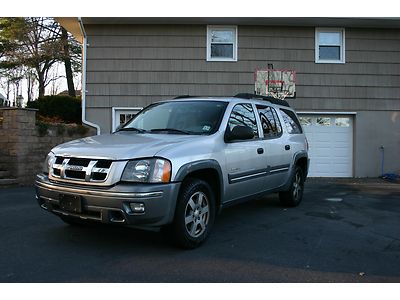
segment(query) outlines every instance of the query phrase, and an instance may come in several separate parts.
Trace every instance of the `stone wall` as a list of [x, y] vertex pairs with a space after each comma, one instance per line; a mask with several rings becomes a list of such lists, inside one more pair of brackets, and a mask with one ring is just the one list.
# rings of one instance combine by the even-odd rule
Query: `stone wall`
[[15, 183], [19, 185], [32, 185], [36, 174], [41, 171], [43, 163], [48, 152], [56, 145], [72, 140], [97, 134], [95, 130], [89, 127], [83, 128], [76, 125], [58, 125], [36, 124], [36, 110], [32, 109], [10, 108], [0, 108], [0, 180], [9, 180], [8, 183]]

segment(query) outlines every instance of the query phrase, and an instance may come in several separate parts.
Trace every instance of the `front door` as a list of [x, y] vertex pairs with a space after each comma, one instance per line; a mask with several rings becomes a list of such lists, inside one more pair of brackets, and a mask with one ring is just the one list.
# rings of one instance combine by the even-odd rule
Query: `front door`
[[264, 183], [267, 167], [264, 163], [265, 150], [262, 141], [259, 137], [258, 127], [252, 104], [245, 104], [237, 104], [232, 111], [228, 123], [227, 129], [232, 131], [235, 126], [247, 126], [253, 129], [254, 134], [254, 138], [249, 140], [237, 140], [225, 144], [226, 172], [228, 175], [228, 183], [226, 193], [228, 201], [230, 201], [261, 192], [264, 188]]

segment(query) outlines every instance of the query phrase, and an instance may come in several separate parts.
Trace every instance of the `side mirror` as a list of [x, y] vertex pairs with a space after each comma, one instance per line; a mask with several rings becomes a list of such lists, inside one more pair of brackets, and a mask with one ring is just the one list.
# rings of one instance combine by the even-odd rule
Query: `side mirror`
[[239, 140], [246, 140], [253, 139], [254, 137], [254, 133], [253, 129], [247, 126], [243, 126], [239, 125], [233, 128], [232, 131], [229, 131], [229, 127], [227, 130], [225, 136], [225, 141], [230, 142], [230, 141]]

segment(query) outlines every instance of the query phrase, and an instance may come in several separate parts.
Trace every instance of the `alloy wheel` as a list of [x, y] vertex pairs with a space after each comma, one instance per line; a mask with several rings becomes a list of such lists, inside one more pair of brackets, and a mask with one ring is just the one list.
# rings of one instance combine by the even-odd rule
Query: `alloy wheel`
[[193, 194], [190, 198], [186, 206], [185, 211], [185, 226], [187, 231], [190, 236], [196, 238], [203, 234], [208, 224], [209, 220], [209, 201], [207, 197], [203, 192], [200, 191]]

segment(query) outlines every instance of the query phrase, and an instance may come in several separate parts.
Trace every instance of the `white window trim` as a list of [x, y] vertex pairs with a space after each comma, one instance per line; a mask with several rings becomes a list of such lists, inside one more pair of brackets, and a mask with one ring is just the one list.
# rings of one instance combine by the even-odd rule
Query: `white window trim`
[[357, 115], [357, 112], [345, 111], [297, 111], [295, 112], [299, 115], [311, 114], [328, 115], [326, 114], [333, 115]]
[[112, 132], [115, 132], [116, 128], [115, 123], [116, 116], [116, 112], [120, 110], [127, 110], [136, 111], [136, 113], [137, 113], [144, 108], [141, 107], [112, 107]]
[[[208, 25], [207, 28], [207, 41], [206, 39], [207, 45], [207, 55], [206, 60], [209, 61], [234, 61], [234, 62], [238, 60], [238, 26], [234, 25], [225, 25], [227, 26], [221, 25]], [[234, 29], [235, 31], [233, 47], [233, 58], [212, 58], [211, 55], [211, 30], [215, 30], [216, 29], [227, 29], [231, 30]]]
[[[338, 64], [344, 64], [345, 62], [345, 28], [330, 28], [316, 27], [315, 30], [315, 63], [319, 63]], [[341, 59], [339, 60], [320, 60], [319, 57], [319, 42], [318, 33], [320, 32], [341, 32], [341, 36], [340, 53]]]

